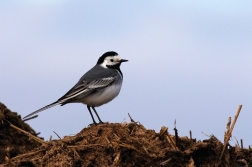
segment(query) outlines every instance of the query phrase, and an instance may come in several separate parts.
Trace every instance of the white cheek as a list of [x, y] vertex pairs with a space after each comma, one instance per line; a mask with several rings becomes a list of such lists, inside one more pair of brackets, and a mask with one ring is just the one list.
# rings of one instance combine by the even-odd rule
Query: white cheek
[[101, 64], [99, 65], [103, 67], [103, 68], [107, 68], [106, 64], [107, 66], [107, 60], [106, 60]]

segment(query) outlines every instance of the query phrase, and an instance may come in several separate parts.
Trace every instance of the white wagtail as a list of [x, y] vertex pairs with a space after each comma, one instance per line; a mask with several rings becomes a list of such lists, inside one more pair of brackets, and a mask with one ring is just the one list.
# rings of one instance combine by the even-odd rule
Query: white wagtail
[[28, 118], [37, 113], [59, 104], [62, 106], [68, 103], [82, 103], [86, 104], [92, 118], [93, 124], [97, 124], [94, 118], [90, 108], [91, 107], [95, 113], [99, 121], [99, 123], [103, 123], [100, 118], [95, 109], [97, 107], [109, 102], [115, 98], [119, 94], [122, 84], [123, 79], [123, 75], [120, 69], [121, 63], [129, 60], [121, 59], [117, 53], [113, 51], [111, 51], [103, 54], [98, 60], [96, 65], [81, 77], [77, 84], [64, 95], [55, 102], [44, 107], [24, 117], [24, 119]]

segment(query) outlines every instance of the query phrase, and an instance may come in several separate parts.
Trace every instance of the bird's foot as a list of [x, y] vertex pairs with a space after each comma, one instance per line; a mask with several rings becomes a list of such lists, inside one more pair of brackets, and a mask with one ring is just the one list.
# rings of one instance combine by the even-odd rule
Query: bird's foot
[[107, 124], [109, 122], [105, 122], [101, 121], [97, 124]]
[[108, 122], [99, 121], [99, 123], [94, 122], [88, 125], [91, 126], [96, 126], [100, 124], [107, 124]]
[[99, 125], [95, 122], [92, 123], [87, 126], [94, 126]]

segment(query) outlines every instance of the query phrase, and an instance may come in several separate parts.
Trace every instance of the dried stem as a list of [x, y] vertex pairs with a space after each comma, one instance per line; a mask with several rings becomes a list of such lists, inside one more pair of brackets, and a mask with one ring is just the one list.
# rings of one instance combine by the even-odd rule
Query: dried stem
[[80, 145], [66, 146], [69, 148], [75, 148], [88, 147], [100, 146], [105, 147], [105, 145], [97, 144], [91, 144], [87, 145]]
[[235, 139], [238, 147], [239, 149], [240, 147], [239, 143], [236, 137], [234, 136]]
[[172, 147], [173, 149], [177, 150], [177, 149], [174, 143], [170, 137], [169, 133], [166, 137], [168, 142]]
[[124, 143], [118, 144], [120, 143], [112, 142], [114, 146], [115, 145], [116, 145], [127, 148], [134, 150], [139, 153], [144, 154], [146, 154], [140, 151], [134, 147]]
[[167, 132], [168, 128], [164, 126], [162, 126], [160, 130], [159, 137], [160, 139], [164, 139], [164, 136], [168, 134], [168, 130]]
[[170, 158], [160, 163], [161, 166], [164, 166], [168, 164], [172, 159]]
[[6, 120], [4, 120], [8, 122], [7, 123], [9, 124], [9, 126], [25, 134], [31, 138], [42, 144], [47, 144], [47, 142], [46, 142], [43, 140], [42, 140], [39, 138], [31, 134], [30, 133], [23, 130], [10, 123], [9, 121]]
[[62, 138], [54, 131], [53, 131], [57, 136], [60, 140]]
[[206, 134], [203, 132], [201, 132], [201, 133], [210, 138], [211, 136]]
[[32, 155], [42, 151], [44, 151], [44, 149], [40, 150], [32, 152], [31, 152], [17, 156], [12, 158], [11, 160], [17, 159], [23, 157]]
[[131, 122], [134, 122], [135, 124], [135, 122], [132, 118], [128, 112], [128, 116], [130, 117]]
[[234, 118], [234, 122], [233, 120], [231, 127], [227, 132], [225, 139], [223, 148], [220, 156], [219, 160], [221, 160], [224, 152], [226, 148], [228, 142], [232, 133], [234, 127], [237, 119], [241, 110], [242, 106], [243, 105], [239, 105], [238, 109]]

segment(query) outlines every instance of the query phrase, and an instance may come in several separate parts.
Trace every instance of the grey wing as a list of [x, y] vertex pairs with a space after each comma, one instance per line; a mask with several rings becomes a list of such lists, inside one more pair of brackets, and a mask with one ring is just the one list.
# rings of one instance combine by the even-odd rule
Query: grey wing
[[67, 103], [86, 96], [94, 91], [98, 89], [101, 89], [109, 85], [115, 81], [116, 77], [116, 76], [112, 77], [108, 77], [102, 78], [88, 82], [84, 80], [84, 81], [78, 83], [69, 91], [62, 97], [59, 99], [58, 100], [59, 103], [63, 105]]

